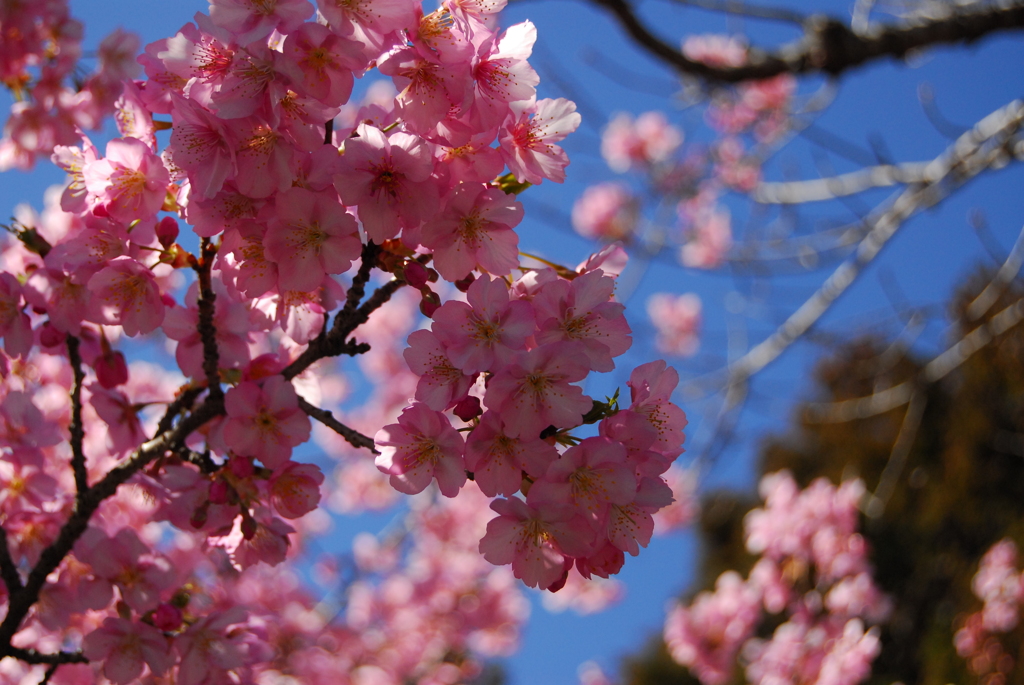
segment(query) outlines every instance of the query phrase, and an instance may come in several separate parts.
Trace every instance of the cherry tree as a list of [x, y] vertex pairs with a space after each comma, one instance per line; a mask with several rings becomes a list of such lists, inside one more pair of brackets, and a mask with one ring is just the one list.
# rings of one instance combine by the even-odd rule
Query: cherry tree
[[[628, 183], [606, 182], [588, 189], [571, 213], [577, 231], [605, 242], [580, 264], [520, 251], [518, 231], [535, 187], [566, 182], [569, 144], [582, 119], [571, 97], [539, 98], [532, 21], [500, 26], [504, 2], [445, 1], [437, 10], [409, 0], [212, 1], [204, 14], [148, 46], [120, 30], [101, 41], [93, 74], [81, 76], [81, 27], [63, 1], [0, 4], [3, 82], [16, 97], [0, 143], [0, 169], [25, 169], [52, 161], [69, 176], [40, 212], [19, 208], [3, 245], [0, 574], [6, 612], [0, 626], [0, 677], [6, 682], [220, 683], [459, 682], [479, 676], [485, 659], [514, 652], [530, 586], [569, 603], [601, 607], [618, 593], [606, 580], [650, 543], [654, 530], [683, 526], [694, 517], [697, 480], [726, 445], [750, 380], [813, 327], [907, 219], [980, 174], [1021, 156], [1018, 129], [1024, 110], [1016, 100], [978, 123], [931, 163], [883, 164], [831, 178], [775, 183], [763, 181], [763, 164], [826, 95], [795, 109], [803, 74], [839, 75], [868, 61], [946, 42], [961, 43], [1024, 24], [1021, 7], [975, 3], [939, 12], [928, 3], [892, 24], [874, 24], [870, 3], [859, 3], [852, 24], [776, 11], [761, 12], [802, 27], [803, 39], [776, 51], [757, 49], [732, 36], [695, 36], [678, 47], [664, 41], [622, 0], [597, 0], [639, 45], [677, 72], [717, 137], [701, 151], [663, 113], [617, 114], [603, 132], [602, 152], [611, 170], [638, 174], [651, 202], [677, 211], [678, 231], [666, 232]], [[714, 592], [671, 610], [665, 632], [673, 656], [710, 685], [722, 683], [736, 658], [745, 659], [747, 677], [858, 683], [868, 675], [889, 601], [874, 583], [856, 512], [873, 501], [862, 484], [817, 482], [802, 493], [786, 474], [764, 481], [765, 510], [751, 515], [748, 548], [763, 557], [748, 578], [725, 573]], [[894, 185], [904, 189], [863, 218], [854, 251], [777, 331], [701, 381], [723, 397], [708, 443], [687, 471], [678, 466], [688, 419], [678, 403], [680, 374], [664, 361], [631, 357], [623, 387], [605, 397], [588, 395], [591, 375], [611, 373], [634, 343], [623, 302], [634, 286], [622, 276], [628, 257], [650, 260], [671, 243], [685, 268], [718, 269], [736, 262], [728, 192], [771, 205], [794, 205]], [[1013, 628], [1017, 600], [1010, 542], [986, 556], [977, 591], [986, 609], [956, 637], [962, 656], [975, 659], [986, 633]], [[701, 301], [692, 295], [665, 292], [647, 303], [663, 354], [686, 357], [700, 349]], [[407, 499], [409, 507], [389, 531], [357, 538], [347, 566], [311, 547], [333, 512], [381, 510]], [[915, 387], [863, 399], [914, 413]], [[770, 641], [752, 633], [765, 612], [785, 618]], [[302, 579], [308, 572], [341, 589], [323, 598]], [[821, 252], [851, 244], [845, 234], [826, 236]], [[100, 144], [98, 130], [110, 118], [118, 134]], [[1011, 259], [991, 287], [1013, 278]], [[375, 72], [381, 80], [365, 89], [355, 84]]]

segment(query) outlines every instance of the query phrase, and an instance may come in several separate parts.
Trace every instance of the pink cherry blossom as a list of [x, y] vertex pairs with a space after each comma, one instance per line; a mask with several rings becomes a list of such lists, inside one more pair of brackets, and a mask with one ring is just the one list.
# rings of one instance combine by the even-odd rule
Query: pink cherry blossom
[[633, 501], [637, 488], [637, 482], [632, 470], [626, 463], [626, 450], [622, 445], [606, 438], [598, 437], [586, 439], [566, 451], [530, 489], [527, 502], [536, 506], [560, 503], [571, 503], [597, 531], [605, 526], [611, 505], [626, 505]]
[[534, 313], [529, 304], [519, 300], [510, 300], [508, 287], [503, 280], [482, 276], [474, 281], [467, 293], [468, 304], [454, 301], [447, 302], [434, 313], [434, 332], [446, 348], [447, 353], [453, 364], [467, 373], [493, 370], [510, 359], [514, 351], [525, 349], [527, 339], [534, 331]]
[[513, 573], [528, 586], [546, 589], [557, 583], [567, 574], [572, 562], [571, 557], [585, 556], [592, 550], [593, 532], [584, 519], [567, 506], [555, 506], [538, 509], [517, 498], [495, 500], [490, 507], [500, 515], [488, 522], [486, 534], [480, 541], [480, 551], [486, 560], [497, 565], [512, 564]]
[[656, 293], [647, 299], [647, 313], [658, 335], [655, 342], [658, 350], [666, 354], [684, 356], [693, 356], [699, 348], [699, 331], [701, 324], [701, 300], [697, 295], [690, 293], [675, 295], [667, 293]]
[[422, 243], [434, 251], [434, 265], [445, 280], [454, 281], [465, 277], [476, 268], [498, 276], [508, 275], [518, 264], [518, 237], [512, 229], [522, 221], [523, 209], [521, 204], [499, 189], [471, 183], [459, 183], [451, 194], [444, 209], [431, 221], [425, 224], [422, 230]]
[[155, 676], [163, 676], [174, 663], [169, 643], [161, 631], [145, 623], [129, 621], [121, 618], [106, 617], [101, 627], [85, 636], [81, 647], [87, 659], [103, 662], [103, 675], [112, 682], [121, 685], [135, 681], [140, 677], [147, 665]]
[[416, 389], [415, 399], [438, 411], [443, 411], [466, 397], [473, 382], [473, 376], [465, 373], [453, 363], [443, 344], [433, 332], [426, 330], [413, 331], [408, 338], [408, 346], [403, 355], [413, 373], [420, 377]]
[[378, 243], [397, 236], [403, 226], [418, 227], [422, 220], [436, 211], [439, 196], [436, 184], [430, 180], [434, 162], [426, 142], [414, 135], [400, 132], [387, 135], [375, 127], [362, 124], [357, 128], [357, 136], [346, 141], [342, 161], [342, 171], [334, 177], [335, 187], [345, 204], [359, 206], [359, 217], [371, 240]]
[[313, 7], [308, 0], [211, 0], [209, 8], [210, 18], [214, 24], [229, 31], [236, 36], [239, 43], [246, 44], [265, 38], [275, 29], [284, 34], [289, 34], [300, 26], [313, 13]]
[[276, 217], [270, 221], [263, 241], [266, 256], [278, 264], [279, 286], [282, 290], [311, 291], [319, 286], [327, 274], [339, 274], [347, 271], [354, 259], [358, 257], [361, 247], [354, 218], [344, 211], [333, 192], [316, 193], [300, 188], [293, 188], [279, 194], [276, 204]]
[[639, 217], [639, 203], [627, 187], [621, 183], [611, 182], [590, 186], [575, 202], [572, 212], [572, 226], [579, 234], [585, 237], [611, 241], [628, 239], [636, 230]]
[[325, 478], [319, 467], [313, 464], [302, 464], [289, 461], [283, 467], [279, 467], [271, 477], [269, 483], [273, 507], [282, 516], [289, 519], [297, 519], [316, 509], [320, 501], [320, 487]]
[[244, 381], [228, 391], [225, 396], [225, 408], [227, 416], [224, 426], [224, 439], [228, 446], [239, 454], [259, 459], [267, 468], [278, 468], [286, 462], [293, 448], [309, 439], [310, 433], [310, 421], [298, 406], [298, 397], [291, 383], [282, 376], [272, 375], [260, 384], [254, 381]]
[[396, 424], [387, 425], [376, 433], [374, 441], [381, 453], [376, 459], [378, 469], [389, 475], [391, 484], [396, 489], [407, 494], [415, 494], [424, 490], [435, 477], [441, 493], [447, 497], [455, 497], [466, 480], [464, 458], [465, 442], [461, 435], [452, 427], [446, 416], [419, 403], [415, 403], [403, 410]]
[[484, 399], [484, 405], [502, 416], [505, 434], [511, 437], [536, 438], [549, 424], [561, 429], [578, 425], [592, 404], [580, 388], [570, 384], [586, 377], [589, 370], [578, 343], [558, 342], [515, 354], [509, 364], [491, 378]]
[[161, 325], [164, 317], [165, 307], [156, 281], [151, 270], [130, 257], [122, 256], [109, 261], [107, 266], [92, 276], [87, 285], [90, 295], [87, 319], [96, 323], [121, 325], [127, 336], [150, 333]]
[[291, 78], [293, 87], [301, 93], [330, 106], [339, 106], [348, 101], [354, 83], [353, 72], [362, 69], [365, 65], [360, 45], [353, 41], [334, 34], [326, 27], [319, 24], [306, 22], [293, 32], [289, 32], [283, 46], [282, 55], [283, 63], [281, 67]]
[[601, 148], [602, 154], [609, 167], [614, 171], [622, 173], [634, 168], [643, 168], [665, 162], [672, 157], [683, 142], [683, 135], [678, 129], [668, 123], [663, 113], [652, 111], [643, 113], [634, 119], [631, 115], [623, 113], [618, 114], [611, 120], [603, 133]]
[[102, 206], [110, 216], [125, 223], [155, 215], [164, 202], [170, 177], [160, 158], [155, 155], [144, 142], [133, 138], [118, 138], [107, 143], [106, 157], [84, 164], [83, 175], [86, 188], [96, 204]]
[[576, 111], [575, 103], [562, 98], [541, 100], [522, 108], [514, 109], [504, 124], [499, 136], [502, 155], [509, 169], [518, 181], [539, 184], [546, 178], [560, 184], [565, 179], [565, 167], [570, 163], [563, 149], [555, 144], [577, 129], [582, 119]]
[[510, 496], [518, 492], [523, 483], [523, 474], [536, 478], [543, 476], [559, 456], [554, 447], [541, 439], [516, 438], [505, 435], [501, 426], [502, 421], [497, 413], [490, 411], [484, 413], [479, 423], [470, 434], [466, 446], [466, 468], [474, 474], [474, 480], [485, 495], [492, 496], [501, 495]]
[[612, 358], [625, 353], [631, 345], [630, 328], [623, 315], [624, 305], [612, 301], [615, 281], [598, 269], [581, 275], [571, 281], [559, 280], [542, 287], [533, 300], [538, 326], [537, 343], [544, 344], [560, 341], [574, 342], [580, 345], [592, 369], [604, 372], [614, 369]]

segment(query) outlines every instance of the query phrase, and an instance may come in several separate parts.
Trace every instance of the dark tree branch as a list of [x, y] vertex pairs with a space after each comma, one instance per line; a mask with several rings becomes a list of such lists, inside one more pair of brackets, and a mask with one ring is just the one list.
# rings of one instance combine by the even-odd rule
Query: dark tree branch
[[71, 394], [72, 415], [69, 429], [72, 454], [71, 464], [75, 479], [77, 496], [81, 496], [88, 488], [88, 479], [83, 445], [84, 437], [84, 428], [82, 418], [82, 408], [81, 393], [84, 377], [78, 339], [70, 334], [66, 337], [69, 358], [74, 377], [74, 382]]
[[75, 652], [41, 653], [33, 649], [26, 649], [14, 647], [10, 647], [6, 655], [16, 658], [29, 664], [49, 664], [55, 667], [62, 664], [75, 663], [88, 663], [88, 659], [80, 652]]
[[21, 590], [23, 586], [16, 565], [11, 556], [7, 538], [6, 530], [0, 525], [0, 576], [5, 584], [9, 595], [13, 595]]
[[46, 685], [50, 682], [52, 677], [56, 672], [60, 664], [53, 664], [48, 668], [46, 670], [43, 678], [38, 685]]
[[380, 251], [379, 247], [370, 240], [362, 249], [360, 266], [346, 295], [346, 301], [342, 310], [336, 315], [332, 331], [338, 329], [344, 325], [345, 315], [356, 310], [365, 293], [365, 289]]
[[375, 449], [375, 444], [373, 439], [345, 425], [334, 418], [332, 412], [316, 407], [299, 395], [299, 406], [306, 414], [327, 426], [340, 435], [353, 446], [359, 448], [366, 448], [375, 454], [379, 454]]
[[168, 406], [163, 417], [161, 419], [155, 432], [154, 437], [162, 434], [170, 430], [174, 423], [174, 421], [181, 413], [190, 409], [197, 398], [206, 388], [199, 386], [191, 386], [182, 391]]
[[751, 48], [746, 64], [736, 67], [716, 66], [689, 59], [680, 50], [656, 36], [636, 14], [627, 0], [589, 0], [611, 11], [635, 42], [652, 55], [682, 73], [716, 82], [729, 83], [770, 78], [785, 73], [791, 74], [822, 73], [835, 77], [850, 69], [883, 57], [903, 58], [912, 51], [942, 44], [970, 43], [996, 31], [1024, 29], [1024, 3], [1018, 1], [1003, 7], [984, 6], [952, 9], [947, 16], [881, 27], [858, 35], [838, 19], [818, 15], [810, 17], [804, 22], [804, 36], [799, 40], [781, 47], [773, 53]]
[[215, 304], [215, 294], [212, 289], [210, 275], [215, 249], [207, 238], [202, 239], [202, 258], [195, 269], [199, 279], [198, 320], [197, 330], [201, 338], [203, 350], [203, 369], [208, 385], [210, 398], [217, 399], [224, 395], [220, 384], [219, 365], [219, 352], [216, 337], [216, 328], [214, 324]]
[[807, 20], [807, 15], [783, 8], [771, 7], [750, 4], [737, 0], [671, 0], [677, 4], [698, 8], [714, 12], [770, 21], [777, 21], [801, 25]]
[[174, 429], [166, 431], [140, 446], [128, 459], [112, 469], [97, 483], [79, 495], [71, 515], [62, 527], [56, 540], [44, 549], [20, 591], [9, 595], [7, 614], [0, 625], [0, 658], [7, 656], [18, 656], [17, 649], [11, 645], [11, 640], [29, 611], [36, 602], [49, 574], [56, 570], [88, 525], [89, 521], [102, 502], [113, 495], [119, 487], [154, 460], [168, 452], [177, 450], [189, 435], [210, 420], [224, 413], [223, 399], [210, 397], [192, 413], [180, 421]]

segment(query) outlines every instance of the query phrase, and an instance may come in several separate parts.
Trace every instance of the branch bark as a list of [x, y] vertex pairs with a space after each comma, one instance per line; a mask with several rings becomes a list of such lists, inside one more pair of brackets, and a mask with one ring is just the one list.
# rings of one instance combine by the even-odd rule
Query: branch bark
[[590, 0], [593, 4], [603, 7], [612, 13], [639, 46], [680, 73], [714, 82], [727, 83], [766, 79], [783, 74], [823, 73], [835, 77], [851, 69], [884, 57], [902, 58], [912, 51], [943, 44], [970, 43], [998, 31], [1024, 29], [1024, 3], [1018, 2], [1003, 6], [953, 8], [945, 17], [924, 19], [870, 29], [858, 34], [840, 20], [820, 15], [811, 16], [804, 23], [804, 37], [771, 52], [751, 48], [746, 64], [736, 67], [716, 66], [689, 59], [678, 49], [656, 36], [637, 15], [627, 0]]

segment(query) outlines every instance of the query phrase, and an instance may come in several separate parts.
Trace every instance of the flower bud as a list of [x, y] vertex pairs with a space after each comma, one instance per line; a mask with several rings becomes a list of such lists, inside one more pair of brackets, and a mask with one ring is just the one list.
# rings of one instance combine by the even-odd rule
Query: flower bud
[[428, 288], [424, 288], [422, 292], [423, 296], [420, 305], [420, 310], [427, 318], [431, 317], [441, 305], [439, 296]]
[[179, 234], [179, 226], [177, 221], [171, 216], [166, 216], [158, 222], [155, 229], [156, 235], [162, 247], [166, 249], [173, 245]]
[[153, 613], [152, 618], [153, 625], [159, 629], [168, 632], [177, 630], [181, 626], [183, 619], [182, 611], [178, 608], [168, 603], [161, 603]]
[[468, 422], [482, 413], [482, 409], [480, 399], [474, 396], [468, 396], [458, 403], [453, 409], [453, 413], [463, 421]]
[[106, 389], [112, 389], [127, 382], [129, 378], [129, 374], [124, 355], [118, 351], [109, 351], [96, 358], [93, 365], [100, 385]]
[[428, 283], [428, 271], [423, 265], [416, 261], [411, 261], [406, 264], [404, 272], [406, 281], [413, 287], [417, 289], [422, 289]]

